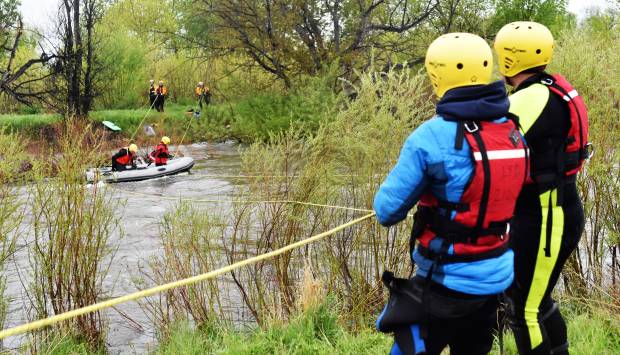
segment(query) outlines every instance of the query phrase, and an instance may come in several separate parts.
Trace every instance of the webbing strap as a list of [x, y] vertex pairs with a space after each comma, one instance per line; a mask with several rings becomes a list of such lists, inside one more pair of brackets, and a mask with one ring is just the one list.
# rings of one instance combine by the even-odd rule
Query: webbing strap
[[[482, 230], [487, 211], [490, 191], [491, 185], [491, 174], [490, 165], [489, 161], [488, 154], [485, 144], [480, 134], [480, 130], [478, 129], [470, 132], [474, 138], [478, 146], [480, 153], [481, 153], [484, 178], [482, 196], [480, 204], [476, 226], [476, 230]], [[477, 238], [477, 234], [472, 241], [475, 242]]]

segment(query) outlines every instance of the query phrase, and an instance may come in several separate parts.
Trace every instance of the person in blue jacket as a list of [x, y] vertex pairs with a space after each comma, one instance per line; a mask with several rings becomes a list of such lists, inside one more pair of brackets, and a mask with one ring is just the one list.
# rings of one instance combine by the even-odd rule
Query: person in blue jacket
[[436, 107], [436, 115], [421, 125], [406, 139], [397, 163], [382, 184], [375, 197], [374, 208], [378, 221], [385, 226], [391, 226], [405, 219], [417, 203], [412, 241], [412, 260], [417, 267], [415, 276], [411, 280], [398, 279], [386, 271], [382, 279], [390, 291], [390, 300], [377, 321], [379, 331], [393, 333], [395, 337], [392, 354], [439, 354], [448, 345], [452, 354], [486, 354], [491, 350], [496, 322], [497, 296], [509, 287], [513, 280], [513, 253], [508, 247], [508, 222], [513, 213], [515, 202], [527, 175], [528, 161], [527, 148], [517, 128], [516, 119], [509, 114], [509, 102], [503, 81], [491, 82], [493, 59], [489, 45], [480, 36], [464, 33], [450, 33], [437, 38], [428, 49], [425, 65], [435, 92], [440, 99]]

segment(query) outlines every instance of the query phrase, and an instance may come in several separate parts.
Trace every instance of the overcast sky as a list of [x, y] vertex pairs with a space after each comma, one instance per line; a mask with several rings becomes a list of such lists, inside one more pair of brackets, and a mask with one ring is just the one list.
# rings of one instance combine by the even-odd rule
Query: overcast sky
[[[26, 22], [29, 26], [44, 30], [49, 29], [52, 19], [55, 15], [57, 7], [58, 0], [21, 0], [22, 4], [21, 8]], [[607, 6], [607, 0], [569, 0], [569, 10], [577, 14], [581, 19], [585, 14], [588, 9]]]

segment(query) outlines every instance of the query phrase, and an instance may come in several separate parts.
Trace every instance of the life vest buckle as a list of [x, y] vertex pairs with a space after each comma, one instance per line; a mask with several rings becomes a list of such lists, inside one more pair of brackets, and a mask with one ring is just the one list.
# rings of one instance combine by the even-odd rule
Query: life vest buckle
[[466, 122], [465, 121], [464, 126], [468, 133], [474, 133], [478, 131], [479, 129], [478, 125], [474, 122]]

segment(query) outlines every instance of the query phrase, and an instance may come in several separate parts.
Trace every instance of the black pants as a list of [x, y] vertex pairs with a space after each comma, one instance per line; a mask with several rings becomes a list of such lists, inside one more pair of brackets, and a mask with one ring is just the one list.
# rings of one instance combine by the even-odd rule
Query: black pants
[[210, 95], [201, 95], [200, 97], [199, 95], [198, 104], [201, 111], [203, 108], [203, 101], [206, 107], [207, 106], [210, 104]]
[[154, 104], [157, 96], [153, 94], [150, 94], [149, 97], [150, 108], [154, 107]]
[[[474, 308], [460, 309], [455, 315], [441, 317], [427, 312], [423, 317], [421, 323], [402, 328], [394, 332], [395, 342], [391, 351], [391, 355], [434, 354], [440, 355], [444, 348], [449, 347], [452, 355], [485, 355], [491, 351], [494, 339], [494, 331], [497, 327], [497, 320], [498, 296], [481, 297], [464, 294], [447, 289], [440, 285], [432, 283], [429, 289], [423, 292], [429, 292], [428, 297], [433, 298], [428, 302], [434, 302], [442, 298], [450, 302], [441, 308], [446, 309], [454, 307], [459, 310], [462, 306], [455, 306], [459, 299], [481, 299]], [[437, 307], [428, 304], [424, 306], [418, 303], [418, 307], [430, 312]], [[403, 314], [407, 311], [403, 310]]]
[[155, 107], [158, 112], [164, 112], [164, 109], [165, 97], [160, 95], [160, 96], [157, 97], [155, 101]]
[[112, 171], [123, 171], [127, 170], [126, 166], [122, 164], [119, 164], [114, 158], [112, 161]]
[[584, 227], [584, 215], [582, 203], [578, 195], [575, 183], [565, 185], [562, 205], [557, 207], [557, 189], [540, 194], [531, 186], [525, 188], [517, 204], [515, 215], [511, 224], [511, 246], [515, 254], [515, 280], [507, 292], [508, 300], [508, 314], [520, 354], [568, 354], [568, 346], [566, 325], [551, 295], [565, 263], [578, 244]]

